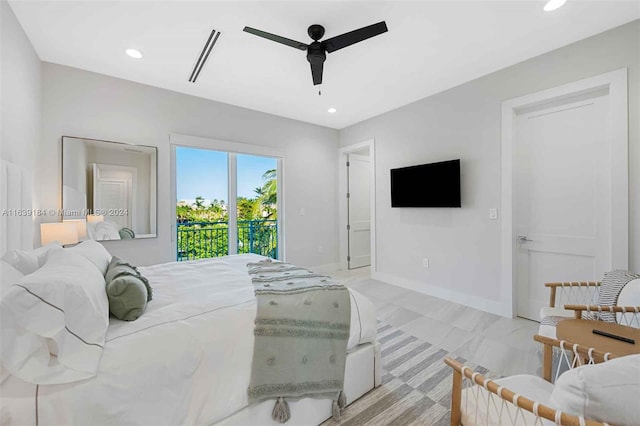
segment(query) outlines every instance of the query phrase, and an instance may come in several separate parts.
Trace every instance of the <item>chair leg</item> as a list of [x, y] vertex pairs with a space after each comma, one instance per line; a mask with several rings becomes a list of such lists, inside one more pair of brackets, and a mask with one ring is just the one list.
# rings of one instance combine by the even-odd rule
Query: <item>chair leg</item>
[[454, 369], [453, 374], [452, 392], [451, 407], [451, 419], [450, 426], [460, 426], [461, 418], [461, 402], [462, 380], [462, 374]]
[[543, 344], [543, 368], [542, 375], [544, 380], [551, 382], [552, 370], [553, 353], [553, 349], [551, 345]]

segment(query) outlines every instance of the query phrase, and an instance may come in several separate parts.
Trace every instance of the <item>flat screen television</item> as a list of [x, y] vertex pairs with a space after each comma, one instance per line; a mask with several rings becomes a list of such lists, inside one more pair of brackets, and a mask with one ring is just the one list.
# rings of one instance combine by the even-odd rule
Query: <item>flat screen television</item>
[[391, 182], [391, 201], [392, 207], [461, 207], [460, 170], [460, 159], [394, 169], [390, 170]]

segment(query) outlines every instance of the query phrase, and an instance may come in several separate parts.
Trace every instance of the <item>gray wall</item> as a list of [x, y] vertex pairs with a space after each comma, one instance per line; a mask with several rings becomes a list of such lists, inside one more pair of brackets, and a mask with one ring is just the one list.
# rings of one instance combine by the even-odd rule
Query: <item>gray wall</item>
[[[36, 195], [40, 208], [55, 208], [60, 206], [60, 180], [61, 136], [64, 135], [158, 146], [158, 238], [104, 243], [110, 252], [138, 264], [150, 264], [176, 260], [172, 250], [170, 214], [176, 203], [170, 199], [170, 132], [273, 147], [285, 152], [285, 237], [288, 260], [302, 265], [313, 266], [334, 264], [338, 261], [337, 202], [337, 131], [225, 104], [51, 63], [43, 63], [42, 136], [37, 158], [37, 182]], [[300, 217], [299, 212], [304, 206], [307, 215]]]
[[[500, 185], [501, 103], [505, 100], [625, 67], [629, 70], [630, 268], [640, 272], [640, 138], [639, 134], [640, 96], [640, 20], [628, 24], [548, 53], [341, 130], [339, 134], [341, 147], [375, 137], [376, 148], [377, 216], [377, 256], [379, 276], [418, 290], [449, 297], [461, 302], [473, 301], [475, 296], [487, 299], [486, 307], [500, 299], [500, 221], [488, 219], [489, 207], [501, 207]], [[462, 158], [462, 189], [463, 209], [390, 209], [389, 169], [403, 166], [454, 158]], [[430, 258], [430, 269], [424, 269], [421, 260], [424, 256]]]
[[[0, 1], [1, 35], [1, 78], [0, 82], [2, 91], [1, 104], [0, 157], [5, 160], [19, 165], [30, 171], [34, 170], [34, 157], [40, 136], [41, 110], [41, 62], [17, 20], [11, 9], [5, 1]], [[22, 206], [27, 209], [32, 206]]]

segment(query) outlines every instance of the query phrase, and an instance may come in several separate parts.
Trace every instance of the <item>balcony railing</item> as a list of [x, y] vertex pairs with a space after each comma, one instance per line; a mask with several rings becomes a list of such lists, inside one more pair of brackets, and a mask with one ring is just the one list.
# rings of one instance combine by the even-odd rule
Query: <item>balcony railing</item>
[[[228, 222], [177, 222], [177, 261], [200, 259], [224, 256], [228, 254], [229, 243]], [[239, 254], [254, 253], [277, 259], [278, 249], [278, 243], [277, 220], [250, 220], [250, 221], [237, 221], [237, 233], [238, 241], [237, 246]]]

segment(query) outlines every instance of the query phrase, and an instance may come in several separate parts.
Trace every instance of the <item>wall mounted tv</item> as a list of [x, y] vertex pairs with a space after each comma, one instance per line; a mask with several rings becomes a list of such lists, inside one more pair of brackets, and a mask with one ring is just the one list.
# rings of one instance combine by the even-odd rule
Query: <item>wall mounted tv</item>
[[460, 159], [394, 169], [390, 170], [391, 182], [391, 201], [392, 207], [461, 207], [460, 170]]

